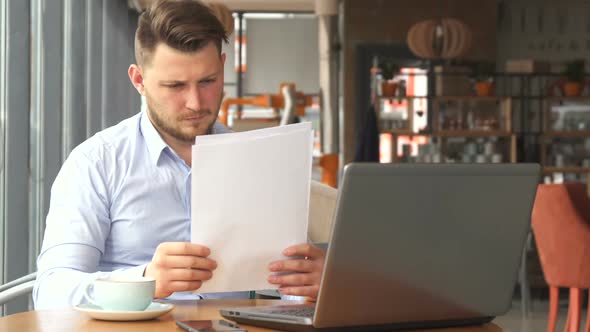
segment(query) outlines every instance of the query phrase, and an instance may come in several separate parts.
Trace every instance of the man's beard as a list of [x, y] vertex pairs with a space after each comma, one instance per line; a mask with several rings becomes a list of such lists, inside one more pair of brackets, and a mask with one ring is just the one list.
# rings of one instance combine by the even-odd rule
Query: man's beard
[[[210, 119], [212, 114], [217, 114], [212, 111], [207, 109], [200, 110], [196, 112], [192, 111], [189, 111], [185, 113], [176, 115], [176, 118], [161, 111], [160, 105], [156, 102], [146, 93], [146, 97], [147, 111], [151, 120], [157, 129], [167, 134], [176, 139], [186, 143], [194, 144], [196, 136], [210, 133], [216, 119], [214, 116], [212, 122]], [[204, 125], [206, 126], [205, 130], [201, 130], [195, 134], [196, 133], [187, 133], [182, 131], [180, 127], [180, 123], [182, 119], [197, 115], [200, 115], [207, 112], [207, 118], [203, 121], [211, 121], [211, 123], [198, 123], [199, 126]]]

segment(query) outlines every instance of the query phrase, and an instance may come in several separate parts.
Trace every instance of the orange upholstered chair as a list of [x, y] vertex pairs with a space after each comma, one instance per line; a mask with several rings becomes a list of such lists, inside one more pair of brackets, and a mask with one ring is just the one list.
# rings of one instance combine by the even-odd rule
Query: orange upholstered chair
[[[566, 327], [566, 332], [579, 331], [580, 326], [581, 298], [583, 290], [590, 288], [590, 201], [583, 183], [567, 183], [563, 184], [545, 184], [539, 185], [532, 215], [532, 226], [545, 279], [550, 287], [550, 306], [548, 332], [554, 332], [557, 319], [559, 288], [570, 288], [570, 294], [568, 316]], [[586, 323], [585, 331], [590, 332], [590, 318]]]

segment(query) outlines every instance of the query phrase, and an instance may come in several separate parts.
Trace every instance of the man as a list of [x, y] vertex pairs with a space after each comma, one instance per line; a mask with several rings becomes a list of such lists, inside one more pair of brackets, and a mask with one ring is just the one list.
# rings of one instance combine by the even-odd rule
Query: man
[[[223, 92], [225, 55], [221, 51], [221, 43], [228, 39], [221, 24], [205, 5], [193, 0], [166, 0], [157, 2], [140, 16], [135, 39], [136, 64], [130, 66], [128, 73], [133, 85], [146, 100], [147, 110], [97, 134], [74, 149], [62, 167], [53, 185], [44, 241], [38, 260], [38, 275], [33, 294], [36, 308], [53, 308], [79, 304], [85, 301], [83, 294], [88, 283], [96, 278], [112, 276], [144, 276], [156, 279], [156, 298], [190, 296], [206, 281], [214, 276], [217, 263], [209, 258], [210, 250], [204, 246], [190, 243], [190, 183], [191, 149], [195, 136], [227, 132], [226, 128], [216, 122]], [[282, 252], [287, 257], [302, 256], [306, 259], [290, 259], [269, 263], [270, 272], [298, 272], [284, 275], [268, 275], [269, 282], [278, 285], [282, 294], [317, 297], [325, 253], [314, 245], [302, 244], [287, 248]], [[243, 294], [200, 294], [201, 299], [244, 295]]]

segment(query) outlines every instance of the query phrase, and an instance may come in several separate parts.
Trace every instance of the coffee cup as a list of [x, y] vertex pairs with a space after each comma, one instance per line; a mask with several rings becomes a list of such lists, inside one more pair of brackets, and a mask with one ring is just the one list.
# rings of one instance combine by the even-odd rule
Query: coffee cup
[[122, 311], [143, 311], [151, 304], [155, 293], [155, 279], [144, 277], [130, 277], [122, 278], [112, 277], [114, 278], [104, 278], [96, 279], [87, 286], [85, 293], [85, 297], [90, 303], [100, 307], [105, 310]]

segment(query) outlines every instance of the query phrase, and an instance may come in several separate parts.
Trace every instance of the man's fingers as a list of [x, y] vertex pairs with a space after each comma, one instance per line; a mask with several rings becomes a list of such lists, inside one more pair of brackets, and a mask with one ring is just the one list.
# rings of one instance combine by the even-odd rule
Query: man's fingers
[[325, 256], [325, 252], [321, 248], [314, 246], [310, 244], [305, 243], [291, 246], [285, 249], [283, 252], [284, 255], [289, 257], [294, 256], [303, 256], [311, 258], [317, 258]]
[[167, 291], [171, 293], [178, 292], [188, 291], [192, 291], [196, 290], [201, 287], [202, 283], [201, 281], [171, 281], [167, 283], [165, 287]]
[[211, 279], [213, 275], [211, 271], [195, 269], [174, 269], [169, 271], [166, 277], [171, 281], [203, 281]]
[[305, 296], [312, 297], [316, 297], [319, 291], [319, 286], [315, 285], [313, 286], [307, 286], [291, 287], [287, 286], [279, 288], [279, 290], [282, 294], [286, 295]]
[[273, 275], [268, 277], [267, 279], [270, 283], [279, 285], [284, 286], [294, 286], [313, 285], [315, 284], [318, 276], [310, 273], [292, 273], [294, 274], [282, 275]]
[[156, 283], [156, 287], [155, 298], [164, 298], [169, 296], [175, 292], [192, 291], [196, 290], [201, 287], [202, 283], [201, 281], [170, 281], [165, 283], [159, 282]]
[[167, 268], [191, 268], [207, 270], [213, 270], [217, 267], [217, 263], [211, 259], [197, 256], [163, 255], [158, 255], [153, 258], [153, 263], [160, 267]]
[[160, 244], [157, 248], [153, 258], [144, 271], [144, 275], [148, 277], [152, 277], [156, 279], [156, 298], [166, 297], [175, 292], [188, 291], [192, 291], [201, 287], [203, 281], [208, 280], [212, 278], [212, 271], [218, 266], [214, 260], [207, 258], [210, 254], [210, 249], [201, 245], [185, 242], [167, 242]]
[[272, 262], [269, 266], [269, 270], [275, 272], [289, 271], [298, 272], [312, 272], [314, 269], [314, 262], [308, 260], [299, 259], [295, 260], [285, 260]]
[[204, 246], [192, 243], [186, 242], [166, 242], [159, 245], [156, 250], [157, 253], [168, 255], [186, 255], [195, 256], [206, 257], [210, 255], [210, 249]]
[[306, 243], [291, 246], [285, 249], [282, 253], [286, 256], [295, 258], [303, 256], [305, 259], [289, 259], [272, 262], [269, 266], [269, 271], [280, 272], [295, 272], [291, 274], [281, 275], [272, 275], [268, 277], [268, 282], [279, 286], [282, 294], [289, 295], [306, 296], [312, 298], [318, 297], [319, 287], [325, 256], [325, 251], [318, 247]]

